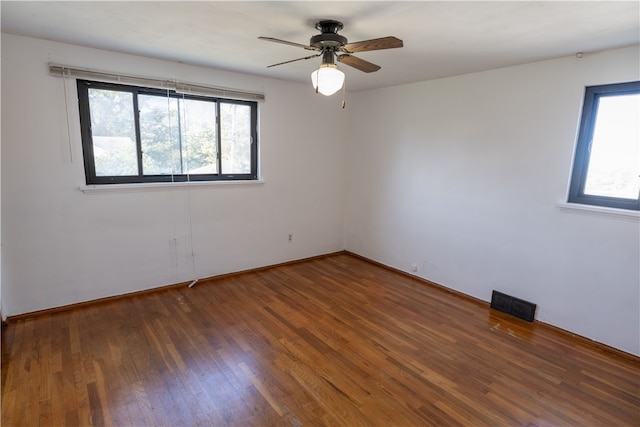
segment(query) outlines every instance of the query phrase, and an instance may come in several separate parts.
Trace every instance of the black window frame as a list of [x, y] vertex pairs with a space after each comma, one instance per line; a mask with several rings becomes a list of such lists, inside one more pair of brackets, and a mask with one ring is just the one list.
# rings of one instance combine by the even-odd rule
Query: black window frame
[[[84, 161], [86, 185], [155, 183], [205, 181], [223, 181], [258, 180], [258, 116], [257, 102], [179, 93], [172, 90], [77, 79], [78, 96], [81, 136]], [[199, 100], [215, 103], [216, 107], [217, 168], [218, 174], [180, 174], [144, 175], [142, 163], [142, 156], [138, 104], [137, 96], [141, 94], [184, 99]], [[138, 175], [118, 176], [96, 176], [91, 125], [91, 114], [89, 100], [89, 88], [119, 91], [133, 93], [133, 102], [136, 143], [136, 150], [138, 166]], [[221, 142], [222, 134], [220, 130], [220, 103], [246, 105], [251, 108], [251, 118], [250, 173], [242, 174], [222, 174]]]
[[589, 205], [631, 210], [640, 210], [640, 194], [637, 199], [632, 199], [586, 194], [584, 192], [587, 177], [590, 158], [590, 151], [600, 98], [608, 96], [615, 96], [640, 93], [640, 80], [631, 82], [617, 83], [586, 87], [577, 143], [575, 153], [568, 198], [568, 202]]

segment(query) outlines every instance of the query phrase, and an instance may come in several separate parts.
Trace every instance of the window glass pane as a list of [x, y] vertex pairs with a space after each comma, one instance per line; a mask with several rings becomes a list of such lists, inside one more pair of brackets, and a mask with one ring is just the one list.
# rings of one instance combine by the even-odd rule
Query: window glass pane
[[228, 103], [221, 103], [220, 107], [221, 121], [221, 137], [222, 173], [227, 174], [246, 174], [251, 173], [251, 108], [247, 105]]
[[256, 180], [257, 141], [251, 140], [256, 134], [257, 103], [179, 94], [174, 91], [89, 81], [77, 79], [83, 154], [94, 154], [85, 158], [85, 175], [87, 184], [105, 184], [185, 181]]
[[217, 145], [216, 106], [215, 102], [189, 99], [180, 99], [181, 124], [183, 163], [183, 169], [185, 174], [217, 174]]
[[89, 89], [88, 94], [90, 107], [92, 143], [96, 176], [125, 176], [138, 175], [138, 170], [134, 121], [133, 94], [125, 92], [99, 89]]
[[146, 95], [138, 95], [141, 144], [142, 148], [143, 170], [143, 175], [166, 175], [181, 174], [181, 155], [178, 135], [179, 123], [178, 103], [177, 99], [160, 96]]
[[606, 96], [600, 97], [590, 152], [590, 158], [584, 192], [586, 194], [631, 199], [637, 199], [640, 191], [640, 95], [635, 93], [630, 95]]

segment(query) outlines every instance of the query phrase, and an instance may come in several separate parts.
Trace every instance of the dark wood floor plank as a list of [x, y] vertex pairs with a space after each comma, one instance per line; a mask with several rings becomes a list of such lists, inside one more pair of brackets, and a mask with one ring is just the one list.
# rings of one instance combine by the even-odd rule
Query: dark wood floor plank
[[491, 310], [482, 305], [347, 254], [337, 255], [199, 282], [194, 288], [178, 287], [12, 321], [2, 331], [2, 424], [9, 426], [109, 425], [120, 426], [182, 425], [205, 426], [455, 426], [640, 425], [640, 364], [637, 359], [606, 351], [558, 333]]

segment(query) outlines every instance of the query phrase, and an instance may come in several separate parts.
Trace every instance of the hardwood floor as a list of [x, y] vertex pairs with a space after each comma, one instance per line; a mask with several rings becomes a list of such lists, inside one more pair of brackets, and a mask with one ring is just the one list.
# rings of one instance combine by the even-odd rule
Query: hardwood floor
[[2, 426], [112, 426], [253, 426], [428, 426], [432, 425], [499, 426], [640, 426], [640, 365], [637, 360], [606, 352], [543, 327], [521, 321], [349, 255], [339, 255], [203, 282], [192, 288], [175, 288], [11, 322], [2, 332]]

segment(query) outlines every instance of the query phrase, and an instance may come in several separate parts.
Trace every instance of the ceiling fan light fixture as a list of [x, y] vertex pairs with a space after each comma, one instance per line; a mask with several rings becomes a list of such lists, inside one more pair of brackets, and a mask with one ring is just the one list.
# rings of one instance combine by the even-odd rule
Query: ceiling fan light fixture
[[342, 88], [344, 84], [345, 76], [343, 72], [339, 70], [335, 64], [321, 64], [318, 70], [315, 70], [311, 75], [312, 83], [315, 90], [320, 93], [326, 96], [329, 96], [334, 94]]

